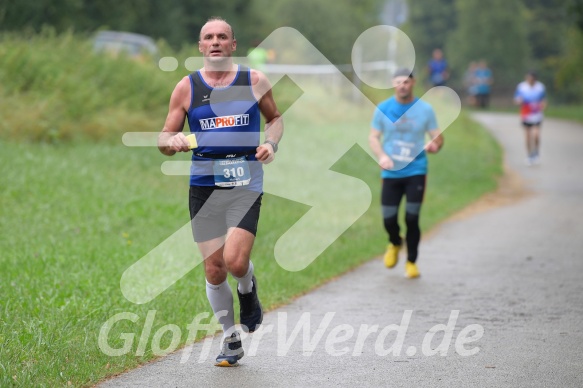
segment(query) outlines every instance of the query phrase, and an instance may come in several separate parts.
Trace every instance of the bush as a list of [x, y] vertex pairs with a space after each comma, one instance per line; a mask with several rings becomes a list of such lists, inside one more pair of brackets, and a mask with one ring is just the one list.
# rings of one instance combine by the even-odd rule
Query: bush
[[558, 61], [558, 70], [555, 76], [555, 87], [558, 92], [558, 98], [560, 102], [571, 102], [569, 103], [583, 102], [583, 69], [581, 65], [583, 62], [583, 31], [574, 28], [567, 34], [566, 41], [566, 45], [565, 56]]
[[5, 101], [0, 105], [0, 115], [4, 118], [0, 124], [0, 137], [22, 140], [50, 142], [68, 140], [81, 136], [93, 139], [119, 139], [121, 134], [129, 130], [146, 131], [159, 130], [163, 122], [170, 94], [180, 75], [162, 72], [153, 61], [138, 62], [125, 57], [113, 58], [93, 53], [90, 42], [87, 38], [70, 33], [56, 34], [49, 30], [37, 35], [21, 36], [6, 34], [0, 36], [0, 98]]

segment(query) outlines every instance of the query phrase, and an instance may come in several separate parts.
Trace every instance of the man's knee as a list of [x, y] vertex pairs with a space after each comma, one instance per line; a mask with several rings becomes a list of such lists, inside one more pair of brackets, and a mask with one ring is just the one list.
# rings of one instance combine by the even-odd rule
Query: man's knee
[[247, 272], [252, 248], [254, 241], [254, 237], [250, 232], [237, 228], [232, 231], [227, 239], [223, 255], [227, 270], [227, 271], [235, 276], [240, 277], [244, 276]]
[[250, 257], [246, 252], [236, 251], [225, 255], [225, 261], [228, 272], [235, 276], [240, 277], [245, 276], [248, 270]]
[[246, 246], [246, 244], [236, 244], [226, 248], [224, 254], [225, 263], [228, 272], [238, 277], [245, 276], [249, 267], [249, 259], [251, 255], [251, 248]]
[[209, 283], [214, 284], [220, 284], [226, 280], [227, 276], [227, 266], [223, 263], [207, 259], [204, 264], [205, 276]]
[[398, 213], [398, 206], [394, 206], [382, 205], [382, 211], [383, 219], [387, 219], [396, 218]]
[[419, 216], [421, 205], [421, 203], [407, 203], [405, 215], [405, 221], [407, 225], [408, 228], [417, 227], [419, 222]]
[[413, 215], [418, 217], [420, 212], [421, 207], [421, 203], [407, 203], [406, 206], [406, 215]]

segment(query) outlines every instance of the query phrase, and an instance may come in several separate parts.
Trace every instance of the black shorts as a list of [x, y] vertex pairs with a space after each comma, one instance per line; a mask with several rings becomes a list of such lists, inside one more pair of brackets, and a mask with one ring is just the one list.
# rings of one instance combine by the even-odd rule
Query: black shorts
[[228, 228], [237, 227], [248, 231], [256, 236], [262, 198], [262, 193], [257, 192], [237, 187], [233, 188], [225, 188], [210, 186], [191, 186], [189, 193], [189, 207], [194, 240], [199, 243], [223, 236], [227, 233]]
[[541, 121], [534, 123], [528, 123], [523, 121], [522, 124], [526, 129], [530, 129], [531, 127], [536, 126], [540, 127], [542, 123], [542, 121]]
[[382, 185], [381, 200], [382, 206], [399, 206], [403, 196], [406, 196], [406, 201], [411, 204], [416, 203], [421, 204], [423, 201], [426, 184], [426, 175], [417, 175], [413, 176], [398, 178], [383, 178]]

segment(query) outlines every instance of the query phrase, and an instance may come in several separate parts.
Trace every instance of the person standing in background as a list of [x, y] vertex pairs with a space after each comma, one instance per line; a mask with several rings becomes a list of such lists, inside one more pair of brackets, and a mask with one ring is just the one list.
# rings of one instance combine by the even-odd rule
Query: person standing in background
[[491, 86], [493, 82], [492, 71], [488, 68], [486, 60], [480, 60], [474, 73], [475, 94], [476, 100], [476, 105], [481, 108], [487, 108], [489, 105], [491, 89]]
[[442, 50], [438, 48], [434, 49], [432, 54], [432, 58], [429, 62], [427, 68], [429, 79], [433, 86], [444, 86], [449, 77], [448, 62], [444, 59]]
[[464, 75], [464, 85], [466, 89], [467, 97], [467, 102], [471, 107], [476, 106], [476, 94], [477, 86], [475, 80], [475, 73], [478, 67], [478, 63], [474, 61], [471, 61]]

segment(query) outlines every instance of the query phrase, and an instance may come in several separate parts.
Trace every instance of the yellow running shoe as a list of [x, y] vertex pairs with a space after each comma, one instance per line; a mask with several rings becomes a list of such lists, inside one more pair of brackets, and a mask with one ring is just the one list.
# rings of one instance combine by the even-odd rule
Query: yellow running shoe
[[408, 262], [407, 260], [405, 269], [406, 273], [406, 277], [411, 278], [416, 278], [420, 276], [420, 274], [416, 264], [409, 261]]
[[401, 247], [402, 246], [398, 245], [389, 244], [387, 248], [387, 250], [384, 256], [384, 263], [387, 268], [392, 268], [397, 264], [398, 260], [398, 255], [401, 248]]

